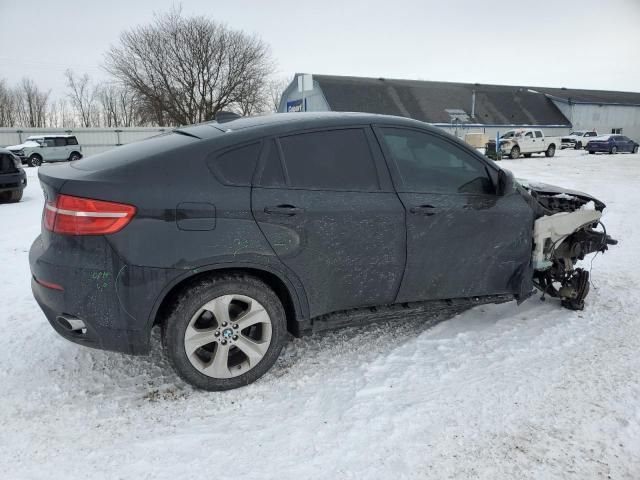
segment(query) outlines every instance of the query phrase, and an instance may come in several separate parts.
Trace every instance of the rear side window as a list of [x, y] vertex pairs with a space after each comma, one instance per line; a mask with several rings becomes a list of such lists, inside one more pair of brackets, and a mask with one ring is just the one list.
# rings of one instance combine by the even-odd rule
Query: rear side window
[[285, 170], [285, 176], [292, 187], [304, 188], [366, 191], [379, 190], [379, 184], [376, 170], [365, 132], [359, 128], [349, 128], [349, 129], [331, 130], [296, 134], [280, 138]]
[[270, 140], [266, 145], [267, 150], [265, 153], [265, 160], [261, 175], [259, 184], [262, 186], [277, 187], [286, 187], [286, 181], [282, 164], [278, 149], [278, 145], [275, 140]]
[[69, 137], [65, 140], [67, 140], [67, 145], [78, 145], [78, 141], [77, 141], [76, 137]]
[[243, 186], [250, 186], [252, 178], [260, 151], [260, 142], [252, 143], [217, 155], [208, 159], [207, 163], [214, 174], [221, 182], [228, 185]]
[[56, 147], [66, 146], [67, 145], [66, 140], [65, 138], [55, 138], [54, 141]]

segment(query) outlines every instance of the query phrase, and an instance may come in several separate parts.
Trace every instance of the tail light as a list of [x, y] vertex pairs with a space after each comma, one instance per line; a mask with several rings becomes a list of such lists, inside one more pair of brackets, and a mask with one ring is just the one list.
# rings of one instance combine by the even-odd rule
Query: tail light
[[45, 204], [44, 228], [55, 233], [71, 235], [103, 235], [115, 233], [123, 229], [131, 220], [136, 212], [136, 208], [130, 205], [118, 203], [64, 195], [58, 195], [54, 203], [49, 201]]

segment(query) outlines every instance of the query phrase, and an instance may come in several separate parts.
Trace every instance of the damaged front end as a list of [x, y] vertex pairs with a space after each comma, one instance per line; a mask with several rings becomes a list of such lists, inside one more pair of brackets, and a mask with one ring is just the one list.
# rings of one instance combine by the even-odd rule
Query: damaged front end
[[533, 235], [533, 251], [534, 285], [546, 295], [559, 298], [564, 307], [574, 310], [583, 310], [584, 301], [589, 291], [589, 272], [576, 266], [577, 261], [584, 259], [586, 255], [597, 252], [605, 252], [609, 245], [614, 245], [618, 242], [610, 237], [600, 220], [605, 204], [585, 193], [562, 189], [547, 184], [519, 181], [519, 185], [529, 194], [536, 214]]

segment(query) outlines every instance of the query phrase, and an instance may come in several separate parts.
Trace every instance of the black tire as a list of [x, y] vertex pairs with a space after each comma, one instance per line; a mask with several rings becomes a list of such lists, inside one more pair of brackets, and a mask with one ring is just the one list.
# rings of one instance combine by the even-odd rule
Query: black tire
[[27, 162], [30, 167], [36, 167], [41, 165], [42, 163], [42, 157], [37, 154], [33, 154], [28, 158], [28, 162]]
[[509, 156], [511, 159], [515, 159], [519, 158], [520, 154], [520, 149], [518, 146], [514, 146], [511, 150]]
[[69, 157], [68, 160], [70, 161], [74, 161], [78, 160], [82, 158], [82, 155], [78, 152], [72, 152]]
[[577, 142], [574, 148], [577, 150], [582, 149], [582, 144], [581, 142]]
[[532, 154], [531, 153], [527, 153], [523, 155], [525, 156], [523, 157], [527, 158], [531, 158]]
[[632, 149], [632, 152], [633, 154], [637, 154], [639, 150], [639, 146], [637, 145]]
[[609, 153], [613, 155], [617, 154], [617, 148], [618, 147], [614, 146], [611, 148]]
[[546, 151], [545, 152], [545, 156], [550, 158], [554, 156], [555, 154], [556, 149], [554, 145], [550, 145]]
[[[178, 295], [170, 313], [162, 325], [162, 334], [164, 350], [172, 366], [182, 379], [198, 388], [210, 391], [223, 391], [248, 385], [263, 376], [275, 363], [287, 339], [286, 317], [284, 309], [277, 295], [265, 283], [254, 277], [243, 275], [226, 275], [206, 279], [190, 285]], [[199, 371], [188, 359], [184, 344], [185, 333], [194, 315], [207, 303], [223, 295], [237, 295], [251, 297], [263, 306], [271, 321], [271, 332], [270, 343], [261, 360], [243, 374], [229, 378], [214, 378]]]
[[0, 196], [0, 202], [7, 203], [14, 203], [18, 202], [22, 199], [23, 195], [23, 191], [24, 190], [20, 189], [19, 190], [15, 190], [1, 193]]

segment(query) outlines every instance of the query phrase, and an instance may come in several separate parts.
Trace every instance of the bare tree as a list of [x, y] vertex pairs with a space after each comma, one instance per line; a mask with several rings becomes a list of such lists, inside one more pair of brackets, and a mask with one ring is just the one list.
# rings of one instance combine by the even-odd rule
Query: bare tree
[[69, 91], [68, 96], [74, 108], [82, 126], [89, 127], [97, 125], [98, 119], [96, 105], [97, 89], [91, 83], [90, 76], [86, 73], [78, 78], [71, 69], [67, 69], [65, 75]]
[[270, 80], [267, 84], [268, 106], [268, 110], [274, 112], [278, 112], [284, 91], [291, 82], [292, 78], [282, 77], [280, 78], [275, 78]]
[[262, 101], [262, 96], [255, 93], [265, 87], [268, 75], [272, 72], [273, 66], [268, 46], [256, 37], [229, 28], [203, 16], [184, 18], [179, 9], [157, 16], [152, 24], [135, 28], [120, 34], [120, 46], [112, 46], [106, 54], [105, 67], [114, 77], [137, 94], [156, 124], [188, 124], [211, 120], [219, 110], [229, 108], [236, 108], [242, 111], [254, 111], [253, 103]]
[[17, 118], [18, 114], [17, 109], [17, 98], [16, 93], [13, 88], [8, 87], [4, 79], [0, 79], [0, 126], [13, 126], [17, 124]]
[[50, 91], [45, 92], [40, 90], [33, 80], [25, 77], [16, 89], [17, 113], [16, 124], [26, 127], [45, 127], [47, 107]]

